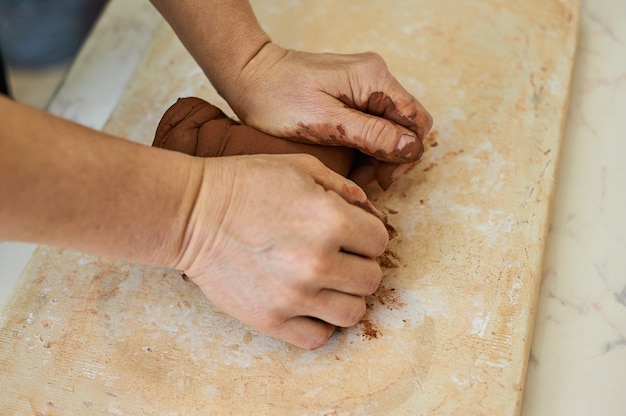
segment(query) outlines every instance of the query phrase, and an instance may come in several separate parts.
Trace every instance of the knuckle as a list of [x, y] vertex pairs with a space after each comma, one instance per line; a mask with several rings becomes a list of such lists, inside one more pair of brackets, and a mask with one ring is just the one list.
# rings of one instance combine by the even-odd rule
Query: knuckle
[[299, 281], [292, 284], [285, 290], [277, 296], [275, 300], [277, 308], [282, 312], [282, 317], [296, 315], [298, 312], [307, 301], [306, 290], [305, 288], [310, 286], [313, 279], [308, 273], [303, 276], [301, 276]]
[[363, 56], [363, 61], [375, 67], [382, 67], [386, 68], [386, 64], [385, 61], [381, 55], [373, 51], [368, 51], [361, 54], [362, 58]]
[[378, 53], [370, 51], [371, 52], [365, 52], [353, 55], [354, 59], [350, 62], [349, 66], [353, 77], [357, 79], [364, 74], [369, 76], [382, 77], [386, 79], [389, 73], [386, 62]]
[[347, 217], [344, 211], [333, 207], [333, 212], [328, 215], [328, 223], [330, 230], [334, 234], [343, 234], [344, 231], [347, 230], [349, 225], [350, 225], [350, 221]]
[[319, 280], [319, 277], [324, 275], [327, 271], [328, 266], [326, 260], [321, 254], [319, 255], [314, 254], [303, 258], [301, 265], [299, 279], [300, 283], [299, 288], [314, 288]]
[[329, 237], [341, 232], [347, 226], [348, 221], [345, 217], [344, 210], [340, 208], [341, 199], [338, 195], [328, 192], [326, 194], [327, 198], [321, 198], [315, 202], [317, 202], [316, 211], [319, 217], [318, 218], [319, 229], [324, 236]]
[[297, 303], [296, 298], [296, 291], [292, 290], [286, 290], [281, 293], [276, 295], [272, 301], [274, 303], [275, 311], [270, 318], [274, 318], [268, 321], [275, 324], [280, 324], [283, 319], [283, 315], [290, 315], [294, 307]]
[[391, 75], [388, 69], [386, 62], [382, 56], [377, 53], [373, 52], [369, 52], [368, 59], [369, 66], [369, 70], [374, 73], [383, 80], [387, 80]]
[[279, 312], [279, 308], [266, 308], [255, 315], [251, 324], [258, 329], [265, 333], [270, 334], [276, 332], [285, 323], [285, 319], [282, 313]]

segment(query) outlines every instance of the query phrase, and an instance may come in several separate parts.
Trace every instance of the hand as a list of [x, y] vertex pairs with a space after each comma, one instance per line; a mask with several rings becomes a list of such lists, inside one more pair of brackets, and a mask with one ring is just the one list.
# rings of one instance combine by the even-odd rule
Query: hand
[[406, 169], [406, 164], [417, 161], [421, 157], [423, 150], [422, 141], [432, 126], [432, 117], [413, 96], [407, 92], [391, 74], [382, 58], [373, 53], [351, 55], [303, 53], [284, 49], [272, 43], [266, 43], [241, 71], [238, 77], [234, 77], [225, 85], [217, 85], [220, 91], [243, 122], [272, 135], [320, 144], [339, 145], [356, 148], [372, 158], [358, 177], [361, 184], [364, 179], [375, 180], [379, 167], [388, 170], [403, 165], [398, 171]]
[[335, 326], [352, 326], [360, 321], [366, 310], [364, 297], [373, 293], [380, 283], [382, 272], [374, 258], [383, 253], [389, 237], [382, 221], [357, 206], [369, 203], [359, 187], [323, 166], [317, 159], [308, 155], [258, 155], [203, 159], [205, 177], [199, 190], [184, 239], [182, 254], [176, 267], [184, 270], [214, 304], [226, 313], [264, 333], [306, 349], [314, 349], [323, 345], [332, 334]]

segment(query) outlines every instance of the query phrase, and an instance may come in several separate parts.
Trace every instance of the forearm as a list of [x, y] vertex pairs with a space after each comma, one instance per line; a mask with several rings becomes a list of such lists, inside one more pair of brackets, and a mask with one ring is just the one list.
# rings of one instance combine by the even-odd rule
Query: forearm
[[248, 1], [244, 0], [151, 0], [154, 5], [169, 23], [185, 46], [222, 96], [229, 96], [228, 88], [236, 83], [237, 76], [245, 66], [270, 39], [259, 25]]
[[202, 167], [193, 158], [144, 146], [107, 135], [50, 115], [41, 111], [0, 98], [0, 195], [0, 240], [26, 241], [60, 246], [138, 262], [168, 266], [174, 265], [182, 242], [185, 223], [192, 208], [195, 191], [199, 184]]

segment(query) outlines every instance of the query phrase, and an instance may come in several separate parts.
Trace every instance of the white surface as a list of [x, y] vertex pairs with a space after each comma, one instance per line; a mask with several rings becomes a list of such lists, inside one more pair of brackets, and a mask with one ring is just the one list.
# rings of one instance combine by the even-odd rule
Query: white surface
[[0, 242], [0, 311], [8, 299], [25, 265], [26, 265], [37, 245], [24, 243]]
[[[626, 4], [623, 0], [583, 0], [580, 41], [572, 91], [570, 110], [559, 168], [552, 225], [545, 260], [545, 272], [522, 413], [526, 416], [541, 415], [626, 415], [626, 224], [626, 169], [621, 161], [626, 152]], [[142, 55], [159, 18], [146, 0], [112, 0], [109, 8], [88, 42], [50, 108], [55, 113], [97, 128], [103, 127], [126, 82]], [[33, 246], [0, 244], [0, 302], [4, 302]]]

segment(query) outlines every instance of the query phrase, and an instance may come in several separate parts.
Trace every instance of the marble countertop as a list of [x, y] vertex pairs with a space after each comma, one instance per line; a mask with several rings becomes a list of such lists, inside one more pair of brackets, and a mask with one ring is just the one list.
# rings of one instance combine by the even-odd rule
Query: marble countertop
[[[570, 106], [559, 164], [551, 226], [544, 262], [544, 273], [522, 411], [522, 415], [622, 415], [626, 408], [626, 396], [623, 392], [626, 381], [626, 217], [626, 193], [626, 169], [619, 161], [626, 152], [626, 25], [626, 3], [622, 0], [582, 0], [580, 38], [571, 91]], [[50, 112], [98, 129], [104, 126], [134, 69], [143, 55], [161, 18], [146, 0], [112, 0], [102, 18], [90, 36], [49, 108]], [[0, 248], [0, 306], [4, 303], [33, 249], [32, 245], [1, 243]]]

